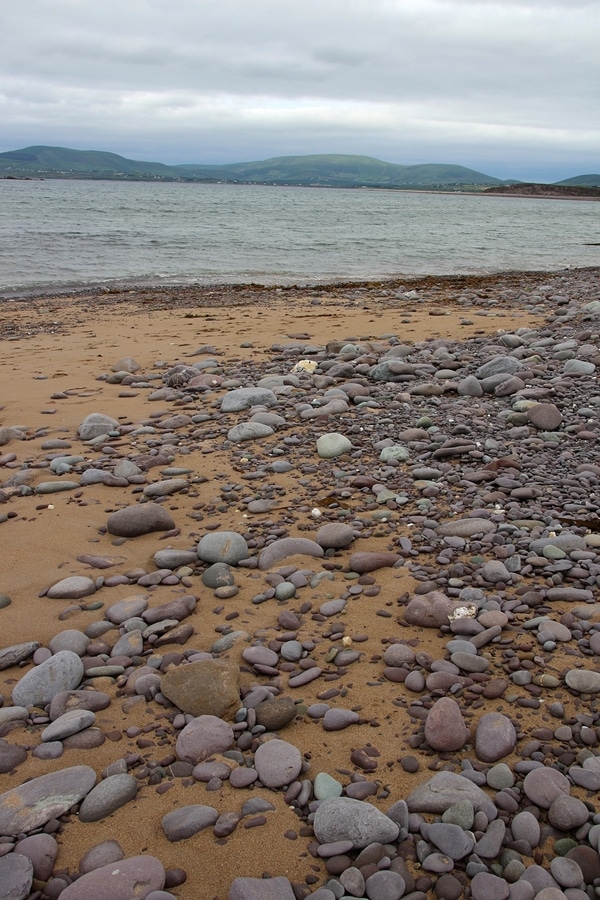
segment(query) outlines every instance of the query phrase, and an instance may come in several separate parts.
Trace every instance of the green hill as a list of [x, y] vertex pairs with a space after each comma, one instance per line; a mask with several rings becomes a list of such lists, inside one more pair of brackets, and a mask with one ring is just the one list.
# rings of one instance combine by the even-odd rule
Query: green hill
[[423, 187], [461, 185], [502, 184], [499, 179], [461, 166], [428, 164], [407, 166], [389, 163], [370, 157], [346, 155], [307, 155], [278, 157], [262, 161], [215, 166], [184, 165], [176, 168], [199, 177], [217, 177], [221, 179], [258, 183], [330, 186], [377, 187]]
[[589, 174], [585, 175], [581, 175], [555, 183], [561, 186], [590, 187], [600, 187], [600, 175], [596, 174]]
[[192, 164], [169, 166], [160, 163], [131, 160], [113, 153], [98, 151], [83, 151], [60, 147], [32, 146], [18, 150], [0, 153], [0, 177], [91, 178], [134, 180], [222, 181], [248, 183], [352, 187], [373, 187], [422, 188], [503, 184], [499, 179], [461, 166], [431, 164], [406, 166], [389, 163], [370, 157], [346, 155], [314, 155], [278, 157], [261, 161], [220, 165], [196, 165]]

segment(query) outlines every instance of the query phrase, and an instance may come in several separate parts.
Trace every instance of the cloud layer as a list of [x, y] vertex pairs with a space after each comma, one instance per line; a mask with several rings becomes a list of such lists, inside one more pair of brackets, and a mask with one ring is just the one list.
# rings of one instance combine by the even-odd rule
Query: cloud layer
[[111, 150], [132, 157], [167, 162], [229, 162], [303, 153], [360, 153], [399, 163], [443, 162], [463, 164], [498, 176], [537, 180], [552, 180], [600, 170], [600, 126], [598, 115], [600, 5], [594, 0], [305, 0], [300, 4], [282, 0], [182, 0], [168, 5], [164, 0], [104, 0], [101, 4], [72, 0], [33, 0], [26, 4], [6, 4], [0, 13], [0, 149], [7, 150], [33, 143]]

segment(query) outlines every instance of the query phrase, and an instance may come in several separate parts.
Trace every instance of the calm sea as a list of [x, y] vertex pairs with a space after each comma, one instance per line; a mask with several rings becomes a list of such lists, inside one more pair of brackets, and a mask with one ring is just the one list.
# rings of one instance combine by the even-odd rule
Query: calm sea
[[24, 181], [0, 180], [0, 292], [4, 297], [49, 289], [93, 285], [126, 285], [178, 283], [223, 283], [304, 284], [328, 281], [378, 279], [404, 275], [489, 273], [510, 270], [551, 270], [600, 265], [600, 209], [600, 203], [472, 195], [208, 184], [148, 183], [56, 180]]

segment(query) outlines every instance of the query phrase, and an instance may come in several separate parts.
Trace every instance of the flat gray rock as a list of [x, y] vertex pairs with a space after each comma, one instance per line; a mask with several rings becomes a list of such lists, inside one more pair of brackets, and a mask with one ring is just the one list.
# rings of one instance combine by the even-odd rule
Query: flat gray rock
[[51, 599], [79, 599], [90, 595], [96, 593], [96, 586], [95, 581], [88, 577], [84, 576], [70, 576], [56, 583], [48, 589], [46, 596]]
[[147, 855], [140, 855], [108, 864], [83, 875], [61, 892], [62, 900], [132, 900], [132, 898], [143, 898], [154, 891], [161, 891], [165, 883], [165, 871], [161, 862], [154, 857]]
[[283, 876], [279, 876], [267, 879], [244, 877], [237, 877], [232, 883], [229, 891], [228, 900], [295, 900], [295, 895], [289, 880]]
[[124, 773], [107, 777], [98, 783], [83, 800], [79, 810], [80, 821], [87, 822], [94, 822], [106, 817], [136, 797], [138, 788], [138, 781], [134, 776]]
[[137, 504], [118, 510], [110, 515], [107, 521], [107, 529], [110, 534], [125, 537], [133, 537], [157, 531], [168, 531], [175, 528], [175, 523], [169, 511], [159, 504], [149, 502]]
[[260, 439], [274, 434], [274, 429], [267, 425], [257, 421], [249, 421], [244, 423], [240, 423], [230, 429], [227, 434], [227, 440], [235, 443], [239, 443], [247, 441]]
[[237, 389], [230, 391], [223, 397], [220, 408], [222, 412], [235, 412], [245, 410], [255, 406], [274, 406], [277, 402], [277, 398], [273, 391], [266, 388], [254, 387], [246, 387]]
[[99, 413], [91, 413], [83, 420], [78, 429], [78, 436], [83, 441], [88, 441], [100, 436], [107, 434], [119, 428], [119, 422], [107, 415]]
[[580, 693], [585, 693], [594, 694], [600, 692], [600, 672], [589, 669], [570, 669], [565, 676], [565, 682], [569, 688]]
[[15, 645], [10, 646], [0, 651], [0, 670], [6, 669], [18, 664], [30, 658], [41, 645], [38, 641], [30, 641]]
[[165, 835], [169, 841], [175, 842], [189, 838], [206, 828], [214, 825], [219, 815], [217, 810], [209, 806], [197, 804], [193, 804], [179, 808], [165, 815], [162, 820], [162, 825]]
[[96, 717], [93, 711], [82, 709], [76, 709], [65, 713], [56, 719], [42, 731], [41, 738], [42, 742], [56, 741], [60, 741], [69, 736], [78, 733], [94, 724]]
[[442, 771], [416, 787], [406, 799], [407, 804], [410, 812], [428, 812], [440, 814], [446, 811], [450, 807], [462, 800], [469, 800], [472, 804], [475, 811], [483, 811], [491, 821], [497, 817], [497, 809], [489, 797], [476, 785], [467, 778], [448, 771]]
[[0, 835], [8, 836], [29, 832], [46, 824], [50, 819], [59, 817], [84, 798], [94, 786], [96, 779], [96, 772], [91, 767], [80, 765], [56, 771], [33, 779], [5, 793], [0, 796]]
[[476, 517], [468, 517], [466, 518], [449, 520], [436, 528], [437, 534], [441, 536], [455, 536], [467, 538], [480, 533], [484, 534], [496, 531], [496, 524], [490, 520]]
[[59, 652], [37, 666], [29, 670], [14, 687], [12, 695], [13, 703], [17, 706], [39, 706], [43, 707], [51, 701], [56, 694], [77, 688], [81, 682], [84, 672], [84, 666], [79, 656], [71, 651], [65, 650]]
[[315, 836], [321, 845], [339, 841], [351, 841], [354, 848], [362, 848], [374, 842], [387, 843], [395, 841], [399, 833], [399, 825], [370, 803], [345, 797], [333, 797], [322, 801], [315, 813], [313, 825]]
[[270, 544], [261, 551], [258, 565], [260, 570], [265, 570], [270, 568], [274, 565], [291, 556], [302, 555], [317, 558], [321, 558], [324, 554], [324, 550], [317, 542], [304, 538], [294, 538], [290, 537], [277, 540]]

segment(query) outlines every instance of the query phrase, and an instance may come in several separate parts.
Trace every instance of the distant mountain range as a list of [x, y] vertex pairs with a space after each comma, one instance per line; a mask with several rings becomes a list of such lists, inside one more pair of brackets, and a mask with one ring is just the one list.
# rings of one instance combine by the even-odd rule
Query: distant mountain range
[[[517, 184], [514, 180], [502, 180], [468, 168], [456, 165], [428, 164], [406, 166], [389, 163], [371, 157], [333, 154], [277, 157], [261, 161], [220, 165], [187, 164], [170, 166], [161, 163], [132, 160], [113, 153], [92, 150], [86, 151], [50, 146], [31, 146], [22, 149], [0, 153], [0, 178], [59, 178], [199, 182], [220, 182], [302, 186], [393, 188], [402, 189], [473, 190]], [[600, 186], [600, 175], [581, 175], [556, 184], [570, 186]]]

